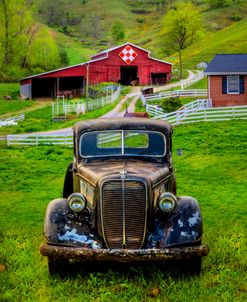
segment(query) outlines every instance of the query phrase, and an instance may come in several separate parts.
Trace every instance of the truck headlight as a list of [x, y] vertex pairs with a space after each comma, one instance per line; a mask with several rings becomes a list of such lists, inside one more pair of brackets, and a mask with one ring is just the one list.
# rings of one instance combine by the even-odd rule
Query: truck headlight
[[74, 212], [79, 212], [83, 211], [86, 207], [87, 203], [86, 198], [80, 193], [72, 193], [68, 198], [68, 207]]
[[160, 195], [158, 199], [158, 203], [159, 209], [163, 212], [164, 212], [168, 213], [172, 211], [176, 208], [177, 200], [176, 196], [173, 194], [169, 192], [165, 192]]

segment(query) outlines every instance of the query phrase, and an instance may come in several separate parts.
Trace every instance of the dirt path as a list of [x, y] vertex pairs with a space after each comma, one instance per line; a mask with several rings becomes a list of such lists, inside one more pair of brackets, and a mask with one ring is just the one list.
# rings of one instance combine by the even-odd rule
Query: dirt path
[[[178, 82], [177, 82], [169, 84], [162, 86], [156, 87], [152, 90], [154, 90], [154, 92], [158, 92], [171, 89], [176, 87], [180, 87], [181, 85], [180, 81]], [[185, 80], [191, 80], [195, 78], [197, 74], [189, 70], [188, 69], [189, 75]]]
[[[116, 107], [107, 113], [100, 117], [101, 118], [115, 118], [119, 117], [119, 118], [123, 117], [126, 110], [123, 110], [125, 102], [126, 104], [129, 99], [132, 99], [130, 103], [127, 110], [130, 114], [130, 112], [135, 112], [135, 105], [138, 99], [139, 99], [141, 87], [133, 87], [130, 93], [123, 97], [120, 101], [116, 106]], [[72, 133], [72, 127], [69, 128], [46, 131], [42, 132], [34, 133], [31, 134], [52, 135], [71, 135]], [[175, 82], [177, 83], [168, 84], [164, 86], [156, 87], [154, 88], [154, 92], [158, 92], [163, 90], [167, 90], [176, 87], [178, 87], [182, 84], [179, 82]], [[47, 101], [44, 103], [45, 101], [39, 101], [42, 103], [32, 108], [25, 108], [27, 109], [20, 111], [23, 112], [28, 112], [42, 108], [53, 102], [51, 101]], [[193, 79], [196, 75], [195, 73], [189, 70], [188, 69], [189, 75], [187, 79]]]
[[[140, 87], [133, 87], [131, 92], [122, 98], [118, 104], [112, 110], [100, 117], [101, 118], [110, 118], [123, 117], [126, 110], [122, 110], [124, 106], [124, 105], [129, 99], [133, 98], [133, 99], [128, 106], [128, 112], [134, 112], [135, 106], [135, 104], [139, 97], [140, 93]], [[72, 126], [68, 128], [61, 129], [55, 130], [45, 131], [34, 133], [31, 134], [50, 135], [72, 135]]]
[[[41, 109], [48, 106], [49, 105], [51, 105], [53, 101], [52, 99], [46, 99], [44, 100], [38, 100], [34, 101], [35, 104], [33, 106], [24, 108], [24, 109], [13, 112], [11, 112], [1, 115], [1, 118], [7, 118], [20, 115], [20, 114], [25, 113], [31, 112], [36, 110]], [[22, 102], [21, 100], [20, 102]]]
[[133, 87], [130, 93], [128, 94], [124, 97], [122, 99], [114, 109], [99, 118], [110, 118], [123, 117], [126, 111], [125, 108], [123, 111], [124, 105], [125, 104], [127, 104], [128, 100], [132, 98], [134, 99], [128, 104], [128, 108], [127, 111], [130, 112], [134, 112], [135, 110], [135, 104], [139, 97], [140, 93], [140, 87]]

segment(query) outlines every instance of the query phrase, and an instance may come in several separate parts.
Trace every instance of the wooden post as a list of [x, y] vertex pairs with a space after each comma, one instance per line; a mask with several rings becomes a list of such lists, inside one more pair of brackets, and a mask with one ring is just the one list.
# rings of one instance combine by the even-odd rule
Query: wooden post
[[87, 75], [86, 78], [86, 107], [88, 107], [88, 93], [89, 79], [89, 63], [87, 63], [86, 66]]

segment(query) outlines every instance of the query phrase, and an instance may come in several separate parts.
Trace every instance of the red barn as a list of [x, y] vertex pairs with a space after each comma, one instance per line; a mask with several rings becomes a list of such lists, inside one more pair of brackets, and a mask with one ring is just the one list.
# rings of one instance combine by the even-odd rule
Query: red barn
[[120, 83], [124, 85], [129, 85], [137, 82], [139, 85], [164, 84], [171, 79], [172, 64], [158, 59], [152, 58], [149, 51], [139, 47], [131, 43], [125, 43], [125, 44], [105, 50], [93, 56], [91, 61], [72, 66], [51, 71], [25, 78], [20, 81], [21, 89], [21, 94], [29, 98], [42, 97], [55, 97], [59, 91], [71, 91], [78, 94], [82, 91], [86, 84], [93, 85], [103, 82], [111, 82]]

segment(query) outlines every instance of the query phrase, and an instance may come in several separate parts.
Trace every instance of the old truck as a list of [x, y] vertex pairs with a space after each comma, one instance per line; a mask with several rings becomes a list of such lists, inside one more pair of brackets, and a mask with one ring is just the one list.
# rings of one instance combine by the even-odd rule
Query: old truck
[[48, 267], [51, 274], [62, 271], [71, 261], [114, 261], [118, 262], [157, 261], [177, 260], [181, 269], [186, 268], [189, 273], [200, 274], [202, 257], [208, 255], [208, 247], [202, 244], [202, 219], [198, 202], [193, 197], [176, 195], [176, 181], [172, 159], [172, 126], [164, 121], [153, 120], [144, 118], [122, 118], [118, 119], [105, 119], [89, 120], [77, 123], [73, 128], [74, 138], [74, 158], [68, 167], [64, 183], [63, 198], [56, 199], [50, 202], [47, 208], [44, 229], [45, 242], [40, 247], [41, 254], [48, 257]]

